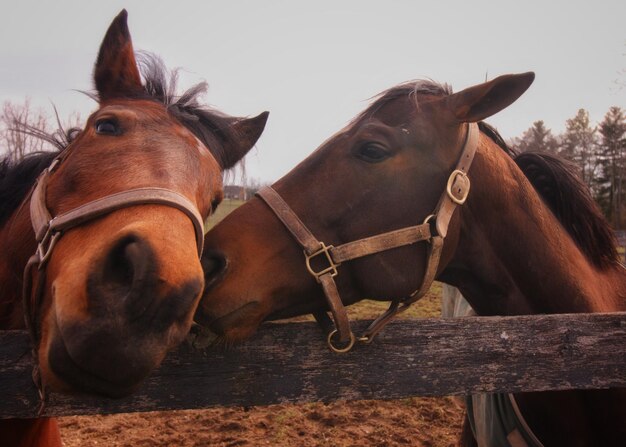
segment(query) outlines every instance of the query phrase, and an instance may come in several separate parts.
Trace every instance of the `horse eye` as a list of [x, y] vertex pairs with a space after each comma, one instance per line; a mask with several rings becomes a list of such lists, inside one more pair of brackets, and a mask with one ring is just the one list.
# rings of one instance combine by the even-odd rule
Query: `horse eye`
[[119, 124], [114, 120], [109, 118], [105, 119], [98, 120], [95, 124], [95, 129], [98, 134], [107, 135], [120, 135], [120, 129]]
[[357, 151], [357, 157], [367, 162], [371, 163], [375, 163], [380, 162], [384, 160], [390, 156], [390, 155], [386, 148], [381, 145], [377, 143], [367, 143], [360, 146]]
[[221, 199], [213, 199], [211, 203], [211, 214], [213, 214], [216, 210], [218, 206], [221, 202]]

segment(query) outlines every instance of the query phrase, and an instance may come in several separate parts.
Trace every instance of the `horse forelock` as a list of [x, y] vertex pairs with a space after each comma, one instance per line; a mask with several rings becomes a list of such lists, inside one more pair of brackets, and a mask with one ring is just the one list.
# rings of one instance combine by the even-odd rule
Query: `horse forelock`
[[[178, 79], [179, 69], [168, 70], [159, 56], [149, 52], [140, 51], [135, 54], [140, 74], [143, 79], [143, 91], [126, 92], [128, 99], [146, 99], [155, 101], [163, 105], [172, 117], [189, 130], [208, 148], [220, 164], [224, 165], [223, 161], [228, 159], [225, 145], [225, 141], [239, 141], [242, 136], [232, 124], [236, 119], [206, 105], [201, 104], [199, 100], [208, 90], [208, 84], [204, 82], [197, 83], [183, 92], [178, 94]], [[83, 91], [88, 96], [98, 102], [98, 93]]]
[[[219, 163], [226, 158], [224, 141], [236, 141], [241, 137], [232, 124], [235, 119], [199, 103], [199, 97], [205, 93], [208, 87], [205, 82], [194, 85], [181, 94], [177, 94], [178, 71], [168, 71], [159, 57], [148, 53], [138, 53], [139, 68], [144, 80], [144, 91], [142, 95], [130, 99], [148, 99], [156, 101], [164, 105], [171, 116], [188, 129], [211, 151]], [[8, 156], [0, 162], [0, 225], [4, 224], [21, 203], [39, 175], [61, 151], [65, 149], [75, 140], [81, 129], [75, 128], [64, 130], [59, 121], [59, 130], [51, 133], [30, 125], [22, 125], [19, 130], [23, 133], [50, 143], [57, 151], [28, 154], [20, 161]], [[83, 92], [96, 101], [98, 95], [87, 92]]]
[[137, 56], [141, 75], [144, 79], [144, 86], [147, 97], [163, 104], [172, 116], [195, 135], [212, 153], [222, 166], [228, 158], [225, 141], [239, 141], [242, 137], [233, 124], [236, 119], [200, 103], [199, 98], [205, 94], [209, 85], [205, 82], [198, 83], [180, 94], [177, 93], [178, 75], [178, 70], [168, 71], [160, 57], [150, 53], [140, 52]]
[[416, 110], [419, 109], [419, 101], [418, 96], [423, 95], [444, 97], [453, 93], [452, 87], [446, 83], [442, 84], [431, 80], [413, 80], [395, 86], [380, 93], [372, 98], [373, 102], [360, 114], [351, 122], [356, 122], [370, 117], [387, 104], [399, 98], [406, 98], [411, 99], [414, 103]]

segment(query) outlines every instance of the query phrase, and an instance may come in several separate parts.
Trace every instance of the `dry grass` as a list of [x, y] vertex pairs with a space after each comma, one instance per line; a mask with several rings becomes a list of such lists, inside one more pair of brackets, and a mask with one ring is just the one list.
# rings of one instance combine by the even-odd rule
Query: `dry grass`
[[225, 217], [231, 212], [237, 208], [245, 202], [240, 200], [230, 199], [225, 199], [217, 208], [214, 214], [210, 216], [205, 225], [207, 231], [216, 225]]
[[[410, 319], [436, 317], [441, 317], [441, 283], [435, 282], [428, 293], [422, 299], [415, 303], [404, 312], [398, 315], [398, 319]], [[383, 301], [377, 301], [365, 299], [347, 308], [348, 314], [351, 320], [370, 320], [374, 319], [384, 312], [388, 307], [390, 303]], [[291, 319], [286, 321], [314, 321], [313, 317], [309, 315]]]

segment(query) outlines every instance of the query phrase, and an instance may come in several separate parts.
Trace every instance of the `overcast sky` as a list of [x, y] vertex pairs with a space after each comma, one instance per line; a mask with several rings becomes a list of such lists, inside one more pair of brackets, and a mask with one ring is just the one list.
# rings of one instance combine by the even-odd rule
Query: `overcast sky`
[[62, 117], [78, 110], [84, 118], [96, 108], [93, 102], [73, 89], [90, 90], [93, 64], [102, 38], [111, 20], [123, 7], [129, 11], [129, 25], [135, 48], [160, 54], [167, 66], [183, 68], [181, 88], [205, 79], [210, 84], [206, 102], [232, 115], [255, 115], [268, 109], [271, 113], [264, 135], [247, 159], [248, 175], [266, 181], [276, 180], [368, 105], [367, 99], [389, 87], [410, 79], [427, 78], [451, 84], [456, 91], [504, 73], [536, 71], [536, 81], [527, 93], [512, 106], [488, 120], [507, 138], [518, 136], [540, 118], [555, 132], [563, 131], [566, 119], [573, 117], [580, 107], [589, 110], [592, 121], [599, 122], [611, 105], [626, 107], [626, 73], [626, 0], [517, 1], [325, 1], [133, 1], [3, 0], [0, 4], [0, 100], [22, 101], [26, 97], [51, 114], [51, 102], [57, 105]]

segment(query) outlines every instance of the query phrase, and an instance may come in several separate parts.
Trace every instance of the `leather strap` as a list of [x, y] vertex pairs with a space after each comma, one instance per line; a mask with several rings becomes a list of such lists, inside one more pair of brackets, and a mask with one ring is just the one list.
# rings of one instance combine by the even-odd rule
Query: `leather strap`
[[[405, 228], [347, 243], [337, 247], [329, 247], [329, 263], [338, 265], [345, 261], [403, 246], [431, 238], [429, 223], [416, 226]], [[257, 195], [262, 198], [305, 251], [305, 256], [309, 257], [320, 250], [324, 246], [307, 228], [279, 194], [272, 188], [268, 186], [258, 191]], [[333, 278], [333, 271], [317, 276], [318, 281], [322, 285], [329, 307], [332, 313], [340, 342], [347, 343], [351, 340], [352, 334], [347, 313], [341, 301], [337, 287]], [[315, 317], [328, 334], [329, 327], [327, 316], [317, 313]]]
[[333, 247], [330, 251], [335, 262], [340, 263], [376, 253], [426, 240], [431, 237], [430, 225], [427, 223], [392, 231], [378, 235], [343, 244], [337, 247]]
[[394, 300], [386, 311], [370, 324], [359, 339], [360, 341], [368, 343], [396, 316], [408, 309], [410, 305], [422, 298], [430, 289], [435, 278], [439, 264], [441, 252], [443, 247], [443, 237], [439, 236], [434, 236], [430, 242], [427, 257], [427, 265], [423, 281], [419, 288], [414, 292], [405, 300]]
[[256, 195], [263, 199], [268, 206], [273, 210], [275, 214], [304, 250], [307, 255], [311, 255], [320, 249], [321, 242], [317, 240], [300, 219], [279, 194], [270, 186], [266, 186], [257, 191]]
[[[318, 241], [278, 193], [272, 188], [268, 186], [263, 188], [256, 193], [274, 212], [274, 213], [289, 231], [304, 250], [305, 256], [307, 259], [307, 265], [310, 267], [309, 261], [311, 256], [318, 252], [325, 245]], [[353, 336], [352, 334], [346, 309], [342, 304], [337, 287], [333, 278], [335, 270], [330, 271], [316, 276], [317, 281], [322, 285], [326, 299], [333, 316], [339, 339], [343, 343], [348, 343]], [[325, 320], [318, 314], [316, 317], [321, 325], [325, 326]], [[332, 266], [333, 259], [328, 259]]]
[[353, 337], [346, 309], [342, 302], [335, 282], [331, 274], [328, 273], [320, 276], [320, 281], [334, 318], [335, 325], [339, 336], [339, 341], [343, 343], [348, 343]]
[[[343, 262], [422, 241], [429, 241], [425, 273], [420, 287], [404, 300], [399, 299], [393, 300], [388, 310], [376, 319], [358, 340], [365, 342], [371, 342], [376, 334], [399, 313], [403, 311], [426, 294], [436, 277], [444, 241], [452, 217], [457, 207], [466, 201], [470, 188], [470, 183], [467, 173], [471, 165], [478, 145], [479, 131], [477, 124], [469, 122], [463, 148], [455, 169], [450, 175], [446, 187], [433, 213], [425, 219], [423, 224], [392, 231], [346, 243], [336, 247], [326, 245], [315, 237], [279, 194], [270, 186], [262, 188], [256, 193], [270, 208], [304, 250], [307, 269], [322, 286], [330, 309], [333, 316], [336, 329], [330, 332], [327, 340], [330, 348], [336, 352], [346, 352], [352, 347], [354, 340], [347, 314], [340, 297], [334, 278], [338, 273], [338, 268]], [[325, 255], [328, 267], [316, 272], [311, 265], [311, 259], [321, 255]], [[323, 312], [314, 314], [317, 321], [327, 330], [332, 327], [327, 314]], [[333, 336], [336, 332], [341, 343], [348, 343], [348, 347], [338, 348], [333, 344]], [[431, 218], [435, 218], [434, 225], [436, 233], [432, 234]]]
[[151, 187], [131, 189], [106, 196], [87, 203], [52, 218], [45, 203], [46, 187], [49, 174], [47, 170], [38, 181], [32, 193], [30, 204], [30, 215], [37, 242], [43, 241], [47, 235], [61, 232], [120, 209], [138, 205], [153, 204], [165, 205], [178, 209], [187, 215], [194, 226], [198, 253], [198, 257], [203, 253], [204, 227], [202, 218], [195, 206], [191, 201], [179, 193], [168, 189]]
[[462, 205], [468, 196], [470, 188], [470, 182], [467, 176], [473, 160], [478, 145], [479, 133], [478, 125], [474, 123], [469, 123], [463, 150], [455, 168], [448, 181], [445, 194], [442, 195], [434, 213], [436, 216], [436, 226], [437, 234], [445, 238], [447, 234], [449, 224], [451, 220], [452, 216], [458, 205]]

